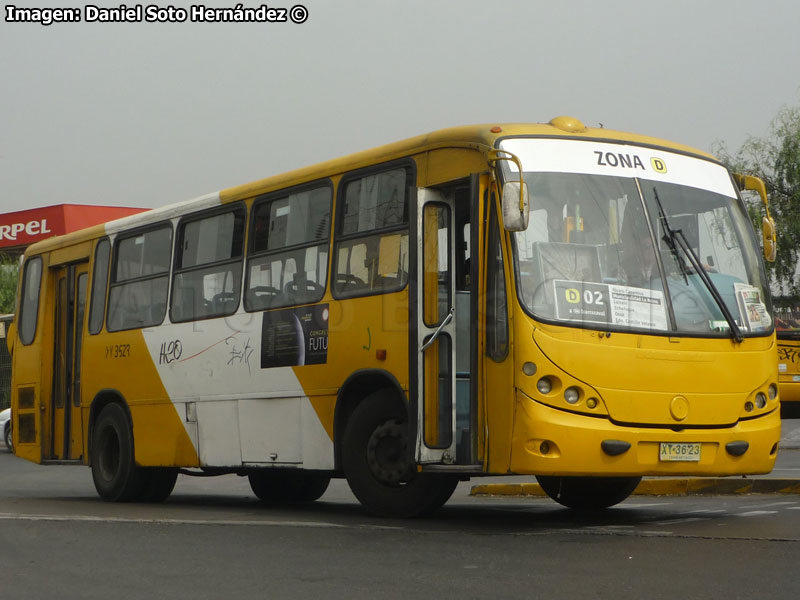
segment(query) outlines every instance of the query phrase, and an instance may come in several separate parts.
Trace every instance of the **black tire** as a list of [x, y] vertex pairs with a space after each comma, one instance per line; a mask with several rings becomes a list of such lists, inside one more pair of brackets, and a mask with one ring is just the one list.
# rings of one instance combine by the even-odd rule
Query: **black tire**
[[251, 472], [248, 477], [251, 488], [255, 495], [265, 503], [275, 505], [287, 505], [312, 502], [320, 498], [327, 489], [331, 478], [326, 475], [321, 475], [302, 471], [265, 469]]
[[297, 497], [297, 502], [308, 503], [313, 502], [321, 498], [328, 489], [331, 479], [329, 476], [314, 476], [308, 475], [305, 479], [304, 483]]
[[91, 469], [96, 490], [102, 499], [114, 502], [124, 502], [138, 499], [145, 488], [145, 478], [141, 470], [135, 466], [134, 447], [132, 429], [125, 411], [119, 404], [112, 403], [103, 408], [98, 417], [93, 429], [91, 453]]
[[178, 468], [173, 468], [150, 467], [146, 468], [138, 468], [143, 481], [142, 486], [134, 500], [151, 503], [160, 503], [167, 499], [173, 491], [178, 475]]
[[5, 444], [8, 450], [13, 453], [12, 431], [11, 428], [11, 422], [10, 420], [5, 424], [4, 431], [4, 438]]
[[409, 460], [406, 412], [401, 402], [391, 402], [391, 396], [384, 392], [377, 392], [364, 399], [351, 415], [344, 432], [342, 455], [342, 465], [349, 485], [356, 498], [372, 513], [378, 516], [407, 518], [429, 514], [440, 508], [451, 496], [458, 482], [457, 476], [424, 474], [417, 472], [413, 461]]
[[791, 402], [781, 402], [780, 406], [781, 416], [782, 419], [800, 419], [800, 402], [793, 401]]
[[589, 510], [607, 508], [623, 501], [632, 493], [641, 480], [641, 477], [577, 477], [537, 476], [537, 480], [544, 491], [555, 501], [569, 508], [581, 510]]

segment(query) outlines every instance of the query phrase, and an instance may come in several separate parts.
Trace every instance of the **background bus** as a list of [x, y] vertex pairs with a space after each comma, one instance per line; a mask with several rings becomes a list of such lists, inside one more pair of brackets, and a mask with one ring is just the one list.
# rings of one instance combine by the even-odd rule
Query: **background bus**
[[796, 298], [779, 297], [775, 300], [781, 304], [776, 309], [775, 319], [778, 344], [778, 354], [779, 384], [783, 416], [796, 418], [800, 417], [800, 301]]
[[[576, 119], [561, 116], [547, 124], [476, 126], [447, 129], [130, 217], [34, 245], [26, 253], [12, 342], [15, 453], [34, 462], [90, 464], [98, 493], [107, 500], [159, 501], [171, 494], [179, 468], [193, 472], [246, 474], [256, 495], [268, 502], [308, 502], [322, 495], [331, 477], [344, 476], [358, 499], [377, 515], [410, 516], [431, 512], [446, 502], [459, 479], [488, 474], [533, 474], [557, 501], [576, 508], [611, 506], [628, 496], [642, 475], [765, 473], [773, 467], [780, 433], [774, 328], [763, 266], [739, 191], [729, 172], [709, 155], [661, 140], [585, 126]], [[753, 187], [753, 178], [738, 178], [741, 187]], [[775, 242], [767, 222], [764, 240]]]

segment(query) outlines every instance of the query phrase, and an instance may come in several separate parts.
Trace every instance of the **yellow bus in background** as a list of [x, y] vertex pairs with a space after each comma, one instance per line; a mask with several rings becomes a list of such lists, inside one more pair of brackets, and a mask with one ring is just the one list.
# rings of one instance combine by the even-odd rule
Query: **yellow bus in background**
[[247, 475], [254, 493], [265, 502], [306, 502], [320, 498], [332, 477], [345, 477], [359, 502], [378, 515], [412, 516], [433, 512], [448, 500], [458, 481], [481, 475], [532, 474], [556, 501], [574, 508], [608, 507], [627, 498], [643, 475], [735, 475], [765, 473], [773, 468], [780, 434], [776, 340], [764, 268], [739, 188], [754, 188], [754, 178], [734, 178], [713, 156], [662, 140], [587, 126], [572, 117], [559, 117], [546, 124], [499, 124], [442, 130], [38, 243], [26, 251], [12, 342], [14, 443], [16, 454], [34, 462], [89, 464], [99, 496], [110, 501], [161, 501], [170, 495], [178, 473]]
[[779, 387], [783, 413], [784, 417], [800, 417], [800, 303], [796, 302], [776, 310], [775, 316], [778, 347], [778, 367]]

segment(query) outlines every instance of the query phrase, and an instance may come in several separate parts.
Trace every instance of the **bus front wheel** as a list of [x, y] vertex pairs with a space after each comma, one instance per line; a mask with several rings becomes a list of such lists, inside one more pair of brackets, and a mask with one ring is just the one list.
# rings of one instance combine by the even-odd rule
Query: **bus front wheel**
[[641, 477], [582, 477], [536, 476], [537, 480], [545, 493], [555, 501], [569, 508], [583, 510], [600, 509], [613, 506], [625, 500], [634, 490], [641, 481]]
[[451, 496], [458, 482], [458, 477], [450, 475], [418, 473], [414, 462], [410, 460], [408, 430], [404, 406], [388, 400], [383, 392], [376, 392], [364, 400], [353, 412], [345, 428], [342, 451], [342, 465], [349, 485], [356, 498], [374, 515], [388, 517], [413, 517], [431, 513], [441, 507]]

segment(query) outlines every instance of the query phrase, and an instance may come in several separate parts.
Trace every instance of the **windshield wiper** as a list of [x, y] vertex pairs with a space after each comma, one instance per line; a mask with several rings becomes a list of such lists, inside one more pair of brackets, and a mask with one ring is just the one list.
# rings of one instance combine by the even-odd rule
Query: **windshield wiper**
[[678, 246], [688, 258], [693, 268], [707, 288], [720, 309], [728, 324], [732, 335], [738, 344], [744, 340], [741, 330], [724, 301], [719, 291], [702, 265], [696, 254], [686, 239], [682, 229], [673, 230], [670, 226], [665, 212], [658, 195], [657, 188], [653, 187], [654, 196], [659, 213], [659, 217], [664, 233], [663, 239], [670, 249], [679, 265], [684, 278], [688, 283], [687, 270], [677, 251]]

